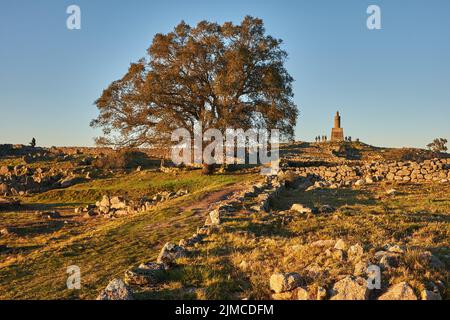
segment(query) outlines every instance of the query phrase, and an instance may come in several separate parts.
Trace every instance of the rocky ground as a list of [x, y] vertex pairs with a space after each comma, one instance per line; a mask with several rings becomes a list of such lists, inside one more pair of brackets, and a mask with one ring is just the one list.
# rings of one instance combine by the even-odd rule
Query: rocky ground
[[[160, 168], [151, 162], [134, 163], [130, 168], [105, 167], [101, 159], [112, 156], [90, 150], [28, 150], [3, 151], [0, 163], [0, 230], [0, 294], [2, 298], [27, 299], [180, 299], [274, 299], [289, 300], [424, 299], [428, 300], [449, 299], [450, 233], [449, 162], [445, 155], [436, 155], [423, 150], [374, 148], [360, 143], [344, 144], [320, 144], [297, 143], [283, 146], [280, 175], [269, 178], [260, 177], [258, 169], [244, 169], [204, 176], [197, 170]], [[82, 274], [80, 290], [68, 290], [66, 267], [78, 265]], [[379, 279], [379, 287], [367, 287], [367, 279]]]

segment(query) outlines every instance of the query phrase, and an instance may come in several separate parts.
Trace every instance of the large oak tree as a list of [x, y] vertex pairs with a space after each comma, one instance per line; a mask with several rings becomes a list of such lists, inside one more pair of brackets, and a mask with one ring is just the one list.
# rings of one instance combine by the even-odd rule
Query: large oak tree
[[228, 22], [223, 25], [202, 21], [194, 28], [182, 22], [169, 34], [156, 34], [148, 51], [148, 55], [137, 62], [132, 64], [123, 78], [110, 84], [95, 103], [100, 113], [97, 119], [92, 121], [91, 126], [102, 128], [104, 136], [97, 139], [97, 143], [125, 147], [152, 146], [166, 144], [170, 139], [172, 131], [179, 128], [186, 128], [193, 134], [194, 124], [202, 122], [204, 130], [211, 128], [222, 130], [227, 128], [258, 129], [279, 129], [283, 138], [292, 138], [298, 112], [296, 106], [293, 102], [292, 79], [284, 66], [288, 54], [281, 48], [281, 41], [265, 34], [264, 24], [261, 19], [246, 17], [239, 26]]

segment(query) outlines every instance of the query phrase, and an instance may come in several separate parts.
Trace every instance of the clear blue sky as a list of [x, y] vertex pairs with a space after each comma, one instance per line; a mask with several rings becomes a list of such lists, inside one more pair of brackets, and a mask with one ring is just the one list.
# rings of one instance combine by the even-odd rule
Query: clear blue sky
[[[423, 147], [435, 137], [450, 137], [450, 1], [446, 0], [370, 0], [318, 0], [296, 1], [269, 0], [210, 1], [181, 0], [177, 1], [57, 0], [2, 0], [0, 4], [0, 143], [27, 143], [35, 136], [39, 145], [93, 145], [93, 137], [100, 134], [89, 127], [89, 121], [98, 114], [93, 103], [107, 85], [124, 74], [130, 63], [144, 56], [155, 34], [169, 32], [181, 19], [193, 25], [201, 20], [240, 22], [246, 14], [264, 19], [268, 33], [284, 40], [284, 46], [289, 54], [288, 69], [295, 79], [295, 100], [301, 110], [296, 132], [297, 139], [311, 140], [318, 134], [330, 134], [334, 112], [338, 109], [342, 114], [345, 133], [373, 145]], [[70, 32], [66, 27], [66, 7], [71, 4], [80, 5], [82, 13], [82, 30]], [[372, 32], [366, 28], [366, 10], [369, 4], [378, 4], [382, 11], [382, 30]]]

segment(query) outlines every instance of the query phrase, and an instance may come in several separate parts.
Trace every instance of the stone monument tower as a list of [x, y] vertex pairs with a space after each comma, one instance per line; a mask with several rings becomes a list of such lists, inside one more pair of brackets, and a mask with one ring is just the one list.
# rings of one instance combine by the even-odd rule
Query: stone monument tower
[[339, 112], [337, 112], [334, 119], [334, 128], [332, 128], [331, 137], [331, 141], [344, 141], [344, 137], [343, 128], [341, 128], [341, 118]]

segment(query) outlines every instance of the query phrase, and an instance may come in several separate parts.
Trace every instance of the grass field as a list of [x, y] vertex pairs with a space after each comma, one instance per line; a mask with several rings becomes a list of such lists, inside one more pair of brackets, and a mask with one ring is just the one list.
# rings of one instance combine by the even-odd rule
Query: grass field
[[[297, 272], [304, 278], [304, 285], [311, 293], [321, 286], [328, 290], [345, 275], [354, 274], [357, 267], [356, 262], [311, 245], [316, 240], [344, 240], [348, 246], [359, 244], [364, 248], [363, 261], [368, 264], [378, 264], [374, 254], [389, 245], [405, 246], [406, 250], [396, 267], [383, 270], [382, 276], [383, 290], [395, 283], [406, 281], [412, 286], [418, 297], [423, 289], [439, 285], [443, 299], [450, 299], [449, 287], [450, 253], [450, 184], [400, 184], [392, 185], [383, 182], [350, 188], [305, 190], [297, 188], [288, 189], [272, 202], [270, 213], [252, 211], [255, 200], [248, 199], [234, 212], [227, 215], [214, 233], [190, 250], [189, 255], [179, 261], [177, 266], [166, 272], [164, 282], [151, 288], [133, 288], [137, 299], [270, 299], [269, 278], [275, 272]], [[154, 261], [163, 245], [191, 236], [204, 221], [213, 204], [237, 191], [244, 190], [262, 179], [261, 175], [238, 172], [205, 176], [199, 171], [181, 171], [171, 174], [150, 169], [130, 172], [123, 170], [114, 172], [104, 171], [99, 178], [64, 189], [56, 189], [20, 198], [22, 205], [18, 211], [0, 213], [0, 229], [7, 228], [10, 234], [0, 236], [0, 246], [7, 246], [12, 251], [0, 253], [0, 299], [94, 299], [113, 277], [122, 278], [126, 270], [145, 261]], [[187, 195], [161, 203], [151, 210], [114, 219], [107, 219], [100, 216], [89, 218], [74, 213], [74, 207], [95, 203], [105, 195], [118, 195], [133, 199], [149, 196], [161, 191], [177, 191], [182, 189], [190, 191]], [[295, 202], [311, 207], [332, 206], [337, 210], [328, 214], [297, 214], [289, 210]], [[81, 269], [81, 290], [67, 290], [67, 266], [76, 265]], [[324, 157], [325, 151], [316, 146], [300, 144], [313, 158]], [[45, 219], [38, 212], [56, 209], [63, 217], [55, 219]], [[50, 163], [34, 163], [34, 167], [45, 166], [72, 167], [71, 161]], [[443, 263], [443, 267], [433, 267], [425, 254], [431, 254]], [[290, 151], [302, 155], [306, 153], [296, 147]], [[393, 188], [398, 191], [393, 195], [387, 195], [386, 191]], [[363, 152], [377, 152], [366, 145]], [[405, 154], [398, 151], [394, 157], [401, 157]], [[376, 298], [379, 293], [375, 291], [370, 298]], [[13, 163], [22, 164], [17, 158]]]
[[[49, 299], [94, 298], [113, 276], [121, 276], [129, 266], [147, 259], [154, 260], [166, 241], [177, 241], [186, 236], [190, 236], [204, 221], [209, 204], [207, 196], [252, 179], [247, 175], [226, 175], [202, 176], [198, 170], [171, 175], [145, 171], [128, 175], [119, 176], [113, 179], [99, 180], [62, 190], [54, 190], [29, 198], [22, 199], [29, 211], [0, 214], [0, 228], [7, 227], [13, 231], [13, 235], [0, 238], [0, 244], [5, 244], [14, 249], [13, 254], [0, 256], [0, 299]], [[131, 197], [150, 195], [158, 191], [173, 191], [179, 189], [189, 189], [189, 195], [163, 203], [152, 211], [112, 220], [100, 218], [89, 219], [74, 215], [71, 210], [74, 205], [93, 203], [104, 194], [127, 194]], [[76, 265], [81, 268], [83, 285], [81, 291], [70, 291], [66, 289], [66, 268], [71, 265]], [[34, 208], [48, 208], [60, 210], [64, 216], [60, 219], [45, 220], [33, 213]]]
[[[342, 261], [326, 255], [324, 249], [311, 247], [310, 243], [319, 240], [342, 239], [350, 245], [358, 243], [364, 247], [364, 258], [374, 263], [374, 254], [388, 244], [406, 245], [407, 250], [398, 267], [382, 271], [383, 288], [401, 281], [408, 281], [420, 297], [420, 291], [434, 283], [441, 283], [445, 288], [449, 287], [450, 246], [448, 240], [450, 236], [450, 187], [416, 186], [398, 186], [399, 195], [385, 197], [386, 186], [380, 185], [359, 189], [302, 191], [293, 189], [287, 192], [274, 203], [275, 209], [271, 215], [242, 210], [229, 216], [219, 231], [202, 244], [190, 258], [181, 261], [181, 267], [171, 272], [171, 281], [160, 287], [143, 292], [141, 297], [162, 299], [188, 297], [203, 299], [269, 299], [271, 295], [268, 281], [273, 272], [297, 272], [303, 276], [311, 293], [320, 286], [328, 288], [346, 274], [353, 274], [355, 266], [353, 262], [346, 260]], [[293, 203], [317, 204], [327, 204], [337, 207], [336, 213], [325, 215], [290, 215], [284, 211]], [[445, 268], [433, 269], [420, 255], [429, 250], [445, 264]], [[443, 297], [450, 298], [448, 288]], [[186, 287], [192, 289], [186, 294]]]

